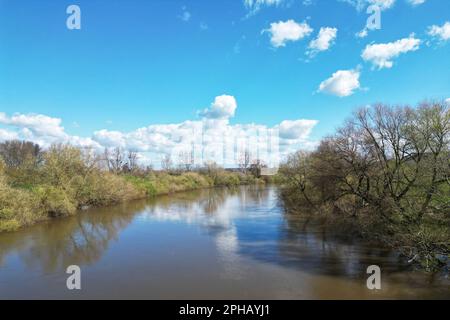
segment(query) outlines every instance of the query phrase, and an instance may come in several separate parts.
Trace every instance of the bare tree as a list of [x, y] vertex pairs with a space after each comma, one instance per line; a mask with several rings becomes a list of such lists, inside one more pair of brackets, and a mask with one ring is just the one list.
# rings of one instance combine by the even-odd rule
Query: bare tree
[[81, 156], [86, 166], [86, 173], [90, 173], [96, 169], [102, 169], [102, 159], [103, 161], [101, 154], [99, 154], [91, 147], [81, 148]]
[[[432, 208], [434, 213], [449, 204], [436, 195], [444, 189], [440, 186], [447, 183], [449, 175], [449, 144], [450, 126], [448, 107], [440, 103], [436, 104], [424, 104], [417, 109], [406, 107], [392, 107], [381, 105], [362, 109], [331, 137], [324, 139], [316, 151], [311, 154], [311, 165], [307, 180], [314, 186], [314, 192], [322, 201], [336, 203], [340, 201], [346, 204], [347, 208], [352, 208], [354, 214], [361, 208], [369, 206], [387, 220], [393, 219], [393, 213], [398, 213], [406, 221], [419, 220]], [[297, 175], [293, 175], [288, 165], [283, 169], [293, 176], [294, 182], [302, 192], [304, 185]], [[295, 157], [289, 160], [295, 163]]]
[[170, 171], [173, 165], [172, 160], [170, 154], [165, 154], [162, 159], [161, 162], [161, 168], [165, 171]]
[[194, 155], [193, 151], [181, 151], [179, 154], [179, 164], [183, 170], [187, 171], [188, 172], [192, 171], [192, 170], [194, 166]]
[[240, 169], [243, 173], [247, 173], [251, 163], [251, 154], [249, 150], [247, 149], [246, 149], [239, 155], [238, 164]]
[[138, 153], [135, 151], [133, 151], [129, 150], [127, 156], [127, 161], [125, 165], [127, 168], [129, 172], [135, 172], [139, 169], [138, 160]]
[[127, 162], [125, 157], [124, 152], [120, 147], [115, 147], [112, 151], [107, 148], [105, 148], [104, 155], [104, 159], [110, 172], [117, 173], [121, 172]]
[[261, 176], [261, 172], [263, 168], [267, 168], [267, 166], [262, 160], [258, 159], [255, 159], [251, 164], [249, 169], [253, 176], [260, 178]]

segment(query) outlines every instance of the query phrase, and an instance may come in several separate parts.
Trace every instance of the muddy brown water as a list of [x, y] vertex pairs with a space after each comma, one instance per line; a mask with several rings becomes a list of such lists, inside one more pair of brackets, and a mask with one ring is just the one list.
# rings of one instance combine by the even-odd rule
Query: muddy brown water
[[[305, 223], [303, 218], [285, 214], [278, 200], [276, 187], [243, 187], [235, 189], [215, 189], [195, 191], [160, 197], [153, 200], [132, 202], [112, 207], [90, 209], [73, 217], [49, 221], [16, 232], [0, 234], [0, 299], [44, 299], [115, 298], [136, 299], [366, 299], [427, 298], [450, 299], [449, 279], [442, 276], [432, 276], [413, 270], [394, 252], [357, 239], [344, 241], [329, 235], [319, 227]], [[78, 265], [81, 269], [81, 290], [68, 290], [66, 268], [70, 265]], [[366, 268], [370, 265], [378, 265], [381, 269], [381, 290], [368, 290]]]

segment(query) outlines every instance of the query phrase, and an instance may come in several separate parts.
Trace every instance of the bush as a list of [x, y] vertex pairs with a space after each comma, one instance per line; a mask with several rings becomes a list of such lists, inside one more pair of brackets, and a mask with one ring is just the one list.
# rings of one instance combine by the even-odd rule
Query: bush
[[224, 186], [231, 187], [240, 185], [241, 183], [240, 175], [238, 174], [234, 174], [226, 171], [222, 171], [217, 174], [214, 184], [217, 186]]
[[33, 189], [33, 191], [39, 199], [43, 211], [47, 212], [50, 217], [62, 216], [66, 216], [74, 214], [77, 208], [77, 204], [75, 199], [71, 198], [64, 190], [57, 188], [53, 186], [43, 185], [45, 186], [39, 186]]
[[0, 172], [0, 231], [9, 231], [14, 230], [23, 225], [29, 225], [36, 221], [44, 218], [45, 214], [42, 210], [38, 199], [30, 191], [13, 188], [7, 185], [4, 178]]

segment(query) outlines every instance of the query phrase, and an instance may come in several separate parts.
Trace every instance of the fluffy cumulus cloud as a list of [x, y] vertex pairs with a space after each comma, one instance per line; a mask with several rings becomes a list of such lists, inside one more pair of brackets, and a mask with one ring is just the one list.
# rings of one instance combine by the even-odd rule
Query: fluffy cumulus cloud
[[429, 27], [428, 32], [429, 35], [438, 39], [439, 40], [444, 42], [449, 40], [450, 38], [450, 22], [448, 21], [441, 26], [435, 25]]
[[258, 158], [270, 165], [275, 166], [289, 153], [300, 149], [307, 149], [315, 146], [315, 142], [310, 139], [311, 132], [318, 122], [314, 120], [303, 119], [295, 120], [286, 120], [277, 125], [271, 127], [258, 124], [230, 124], [230, 119], [234, 116], [237, 106], [236, 100], [233, 96], [223, 95], [215, 98], [210, 107], [200, 112], [202, 118], [194, 121], [188, 120], [173, 124], [154, 124], [127, 132], [103, 129], [96, 131], [89, 137], [81, 137], [67, 134], [61, 124], [62, 120], [44, 115], [36, 115], [16, 114], [9, 116], [4, 113], [0, 113], [0, 124], [6, 128], [0, 128], [0, 140], [19, 139], [29, 140], [46, 147], [54, 143], [66, 143], [85, 148], [91, 148], [100, 152], [105, 148], [121, 148], [138, 152], [142, 161], [149, 162], [158, 167], [163, 156], [170, 154], [174, 163], [181, 161], [180, 155], [193, 152], [195, 164], [202, 164], [207, 161], [214, 161], [225, 166], [236, 166], [242, 153], [247, 149], [254, 159]]
[[312, 40], [309, 44], [307, 53], [309, 56], [313, 56], [317, 54], [319, 52], [328, 50], [334, 42], [336, 38], [337, 34], [337, 28], [323, 27], [320, 30], [318, 35], [316, 39]]
[[359, 82], [360, 75], [360, 71], [355, 69], [356, 70], [340, 70], [336, 72], [329, 78], [322, 82], [319, 87], [319, 91], [340, 97], [346, 97], [352, 95], [356, 90], [360, 88], [360, 80]]
[[303, 119], [301, 120], [284, 120], [276, 127], [279, 131], [279, 137], [284, 140], [296, 140], [300, 139], [303, 140], [307, 140], [313, 128], [317, 125], [318, 121], [316, 120], [309, 120]]
[[379, 69], [386, 68], [391, 68], [394, 64], [393, 60], [401, 54], [409, 52], [418, 50], [421, 42], [420, 39], [416, 39], [413, 35], [409, 36], [411, 37], [398, 40], [394, 42], [389, 43], [375, 44], [367, 45], [362, 53], [362, 57], [364, 60], [372, 63], [374, 67], [378, 67]]
[[1, 129], [0, 127], [0, 142], [8, 140], [11, 140], [18, 139], [19, 136], [17, 132], [10, 131], [5, 129]]
[[207, 118], [218, 119], [226, 119], [230, 118], [234, 116], [237, 105], [236, 99], [232, 96], [228, 95], [222, 95], [217, 97], [216, 97], [214, 101], [209, 108], [201, 112], [201, 116], [202, 115]]
[[447, 104], [448, 105], [450, 106], [450, 98], [447, 98], [445, 101]]
[[69, 143], [81, 147], [90, 147], [99, 148], [100, 146], [90, 138], [84, 138], [76, 136], [69, 136], [61, 125], [62, 121], [61, 119], [39, 114], [13, 114], [12, 116], [8, 116], [4, 113], [0, 113], [0, 124], [8, 126], [10, 129], [2, 129], [2, 133], [0, 133], [0, 139], [26, 139], [38, 143], [44, 147], [47, 147], [53, 143]]
[[16, 114], [8, 118], [5, 113], [0, 113], [0, 123], [2, 124], [14, 126], [22, 128], [27, 128], [35, 134], [39, 136], [43, 136], [60, 137], [64, 136], [64, 129], [61, 125], [61, 119], [49, 117], [44, 115], [40, 115], [30, 114], [31, 115]]
[[270, 33], [271, 37], [271, 45], [277, 48], [285, 46], [287, 42], [292, 41], [297, 41], [302, 39], [310, 35], [314, 31], [306, 22], [298, 23], [290, 19], [291, 20], [275, 22], [270, 24], [270, 28], [263, 30], [263, 33], [266, 32]]

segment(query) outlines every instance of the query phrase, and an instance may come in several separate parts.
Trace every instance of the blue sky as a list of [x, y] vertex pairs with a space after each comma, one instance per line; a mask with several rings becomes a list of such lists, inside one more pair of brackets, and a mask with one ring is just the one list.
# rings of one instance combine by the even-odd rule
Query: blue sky
[[[409, 0], [198, 0], [194, 1], [132, 0], [64, 0], [52, 1], [0, 0], [0, 114], [0, 127], [3, 138], [12, 136], [27, 137], [43, 143], [56, 140], [46, 138], [47, 130], [38, 127], [53, 125], [64, 131], [64, 139], [74, 136], [92, 140], [105, 146], [95, 132], [129, 134], [140, 128], [161, 124], [181, 124], [187, 120], [202, 121], [201, 110], [219, 108], [224, 105], [214, 105], [215, 98], [224, 95], [234, 97], [237, 107], [228, 115], [220, 114], [219, 118], [232, 126], [249, 123], [285, 130], [285, 136], [292, 136], [291, 129], [297, 132], [295, 146], [307, 140], [311, 142], [333, 131], [355, 108], [377, 102], [396, 104], [415, 104], [425, 99], [446, 99], [450, 97], [450, 22], [450, 2], [446, 0], [413, 1]], [[364, 38], [355, 35], [365, 27], [368, 16], [365, 9], [371, 2], [381, 6], [381, 30], [370, 30]], [[81, 8], [81, 30], [69, 30], [66, 26], [66, 8], [73, 3]], [[309, 55], [321, 29], [335, 30], [335, 37], [324, 43], [317, 41], [315, 55]], [[283, 120], [315, 120], [311, 123], [287, 123], [282, 127]], [[142, 151], [155, 152], [146, 146]], [[110, 136], [107, 144], [114, 146]], [[278, 35], [278, 42], [272, 41]]]

